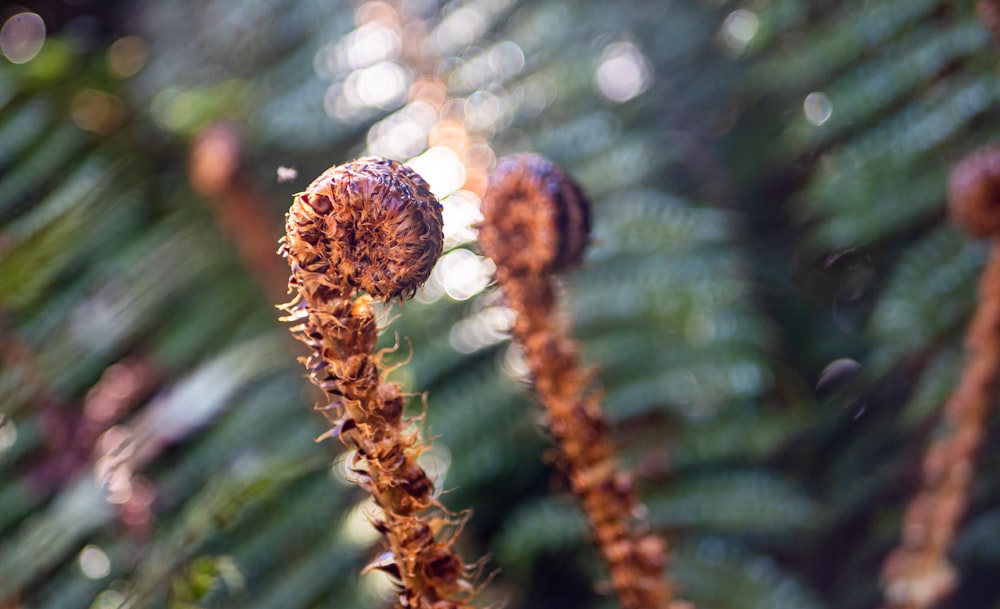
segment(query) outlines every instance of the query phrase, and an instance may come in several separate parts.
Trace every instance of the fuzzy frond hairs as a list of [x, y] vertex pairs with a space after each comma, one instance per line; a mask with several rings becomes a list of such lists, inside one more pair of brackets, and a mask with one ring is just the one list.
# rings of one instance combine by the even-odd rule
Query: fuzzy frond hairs
[[549, 431], [560, 450], [563, 469], [587, 519], [596, 544], [610, 572], [611, 586], [625, 609], [682, 609], [690, 604], [674, 600], [674, 586], [665, 575], [667, 543], [642, 522], [635, 483], [631, 474], [618, 468], [597, 392], [593, 388], [593, 373], [581, 366], [578, 345], [564, 333], [556, 312], [556, 293], [552, 274], [579, 262], [589, 238], [590, 219], [589, 204], [581, 188], [550, 160], [535, 154], [521, 154], [501, 159], [489, 183], [479, 236], [482, 249], [496, 263], [496, 278], [516, 316], [513, 337], [524, 349], [537, 398], [546, 411]]
[[279, 250], [290, 266], [289, 290], [295, 297], [282, 307], [295, 337], [312, 351], [302, 360], [312, 382], [324, 391], [329, 402], [319, 408], [333, 426], [323, 437], [336, 436], [355, 453], [348, 464], [358, 484], [369, 491], [382, 513], [374, 525], [385, 537], [389, 548], [368, 567], [386, 572], [398, 585], [397, 607], [408, 609], [460, 609], [467, 606], [475, 592], [475, 569], [465, 564], [454, 550], [454, 531], [461, 527], [460, 519], [443, 508], [433, 496], [434, 485], [416, 459], [428, 446], [404, 415], [405, 399], [400, 385], [386, 381], [380, 354], [375, 352], [378, 330], [373, 302], [409, 298], [428, 277], [443, 248], [441, 205], [418, 174], [398, 162], [369, 156], [328, 170], [295, 197], [286, 218], [286, 232]]

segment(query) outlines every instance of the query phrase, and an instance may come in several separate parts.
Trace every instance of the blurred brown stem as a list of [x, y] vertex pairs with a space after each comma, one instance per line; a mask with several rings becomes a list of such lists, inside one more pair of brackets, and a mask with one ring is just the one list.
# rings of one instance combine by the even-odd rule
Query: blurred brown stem
[[924, 456], [922, 489], [905, 510], [901, 544], [888, 555], [883, 568], [883, 586], [887, 609], [929, 609], [935, 606], [953, 590], [958, 580], [955, 571], [947, 559], [947, 553], [955, 538], [958, 523], [966, 510], [976, 455], [981, 444], [986, 421], [997, 398], [997, 381], [1000, 370], [1000, 244], [994, 242], [988, 262], [979, 282], [979, 303], [966, 335], [966, 363], [958, 386], [944, 407], [938, 432]]
[[563, 330], [558, 320], [553, 272], [578, 262], [587, 243], [589, 227], [589, 206], [580, 188], [554, 164], [538, 155], [522, 154], [501, 160], [492, 178], [483, 207], [484, 220], [480, 232], [480, 244], [497, 265], [496, 277], [516, 315], [513, 337], [523, 347], [537, 396], [547, 413], [549, 430], [560, 450], [563, 468], [586, 516], [595, 542], [609, 568], [612, 586], [624, 609], [679, 609], [689, 604], [671, 600], [675, 591], [666, 576], [667, 550], [665, 540], [650, 532], [642, 519], [633, 475], [619, 469], [597, 391], [593, 390], [593, 374], [580, 364], [578, 346]]

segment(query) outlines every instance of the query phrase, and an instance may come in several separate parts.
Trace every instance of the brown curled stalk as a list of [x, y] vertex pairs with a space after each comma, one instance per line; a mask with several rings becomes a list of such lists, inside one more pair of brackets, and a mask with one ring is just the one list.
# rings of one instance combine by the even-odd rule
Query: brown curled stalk
[[596, 544], [610, 571], [611, 584], [624, 609], [659, 609], [685, 606], [678, 602], [671, 603], [673, 587], [666, 577], [667, 550], [665, 542], [639, 520], [640, 508], [632, 475], [618, 468], [597, 393], [593, 388], [593, 373], [581, 367], [578, 345], [566, 335], [557, 318], [553, 274], [578, 262], [589, 239], [589, 206], [580, 188], [549, 160], [531, 153], [502, 158], [491, 178], [482, 209], [484, 218], [478, 235], [482, 249], [496, 264], [496, 278], [506, 295], [508, 305], [517, 313], [513, 336], [524, 349], [537, 396], [547, 413], [549, 431], [558, 445], [564, 470], [587, 518]]
[[386, 536], [389, 548], [368, 567], [388, 573], [398, 585], [398, 607], [409, 609], [458, 609], [467, 605], [475, 591], [469, 579], [473, 574], [453, 549], [454, 535], [462, 523], [442, 507], [433, 496], [434, 485], [416, 459], [428, 447], [409, 419], [403, 416], [405, 401], [400, 385], [385, 381], [380, 354], [375, 352], [378, 329], [373, 302], [407, 298], [426, 280], [443, 247], [441, 207], [421, 176], [397, 162], [369, 156], [328, 170], [296, 196], [286, 218], [286, 234], [279, 250], [291, 267], [289, 290], [296, 292], [292, 301], [282, 306], [288, 321], [298, 322], [291, 330], [312, 352], [302, 360], [313, 382], [325, 392], [330, 402], [319, 408], [334, 425], [323, 437], [336, 436], [355, 453], [349, 465], [357, 483], [370, 492], [383, 514], [373, 525]]
[[966, 358], [960, 382], [944, 406], [938, 432], [924, 455], [922, 487], [906, 509], [903, 520], [901, 543], [888, 556], [883, 566], [882, 577], [885, 607], [893, 609], [929, 609], [938, 605], [956, 587], [957, 575], [946, 557], [965, 511], [976, 458], [990, 413], [997, 400], [997, 383], [1000, 372], [1000, 240], [1000, 149], [988, 148], [970, 154], [953, 169], [949, 187], [949, 205], [952, 218], [968, 232], [976, 236], [990, 236], [994, 239], [989, 259], [980, 279], [978, 305], [965, 337]]

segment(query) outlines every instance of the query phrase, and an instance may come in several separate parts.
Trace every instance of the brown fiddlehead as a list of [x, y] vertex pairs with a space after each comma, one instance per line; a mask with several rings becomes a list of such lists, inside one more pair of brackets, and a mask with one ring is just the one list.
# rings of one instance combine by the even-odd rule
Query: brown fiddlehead
[[370, 492], [381, 511], [374, 524], [387, 540], [388, 549], [369, 566], [388, 573], [398, 585], [398, 607], [418, 609], [456, 609], [466, 606], [473, 595], [472, 572], [454, 550], [454, 534], [462, 523], [439, 504], [434, 496], [434, 484], [416, 460], [427, 447], [413, 418], [404, 417], [405, 396], [399, 384], [386, 381], [380, 353], [375, 351], [379, 331], [374, 302], [409, 298], [427, 278], [442, 249], [441, 206], [421, 177], [399, 162], [369, 156], [328, 170], [296, 196], [286, 217], [286, 234], [279, 250], [291, 267], [289, 289], [296, 295], [282, 308], [293, 323], [292, 333], [311, 350], [302, 360], [313, 383], [324, 391], [329, 401], [318, 408], [334, 426], [325, 436], [336, 436], [355, 453], [348, 463], [356, 482]]
[[626, 609], [679, 609], [687, 604], [672, 600], [673, 586], [666, 577], [667, 544], [641, 521], [636, 486], [632, 475], [618, 467], [597, 392], [593, 386], [593, 372], [581, 366], [578, 345], [568, 336], [557, 315], [556, 288], [552, 274], [578, 263], [589, 240], [590, 208], [582, 190], [554, 163], [536, 154], [521, 154], [501, 159], [489, 183], [478, 240], [483, 250], [496, 263], [496, 278], [515, 314], [514, 339], [523, 347], [537, 398], [547, 413], [548, 428], [560, 451], [563, 469], [588, 521], [594, 540], [608, 567], [612, 588]]

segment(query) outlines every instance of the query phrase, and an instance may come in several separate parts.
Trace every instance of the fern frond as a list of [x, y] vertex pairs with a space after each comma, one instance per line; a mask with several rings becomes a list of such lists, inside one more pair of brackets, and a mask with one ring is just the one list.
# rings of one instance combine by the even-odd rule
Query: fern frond
[[[767, 608], [796, 609], [821, 609], [826, 606], [821, 600], [818, 593], [769, 556], [752, 553], [733, 543], [717, 537], [703, 537], [679, 544], [675, 551], [675, 561], [677, 576], [686, 593], [698, 606], [707, 609], [763, 609]], [[726, 586], [719, 586], [718, 581], [726, 581]]]
[[738, 471], [729, 470], [718, 473], [702, 473], [689, 479], [677, 479], [665, 490], [645, 494], [645, 502], [650, 511], [650, 519], [655, 526], [670, 528], [692, 528], [704, 532], [754, 536], [784, 537], [788, 539], [812, 527], [818, 519], [819, 506], [794, 482], [765, 471]]

